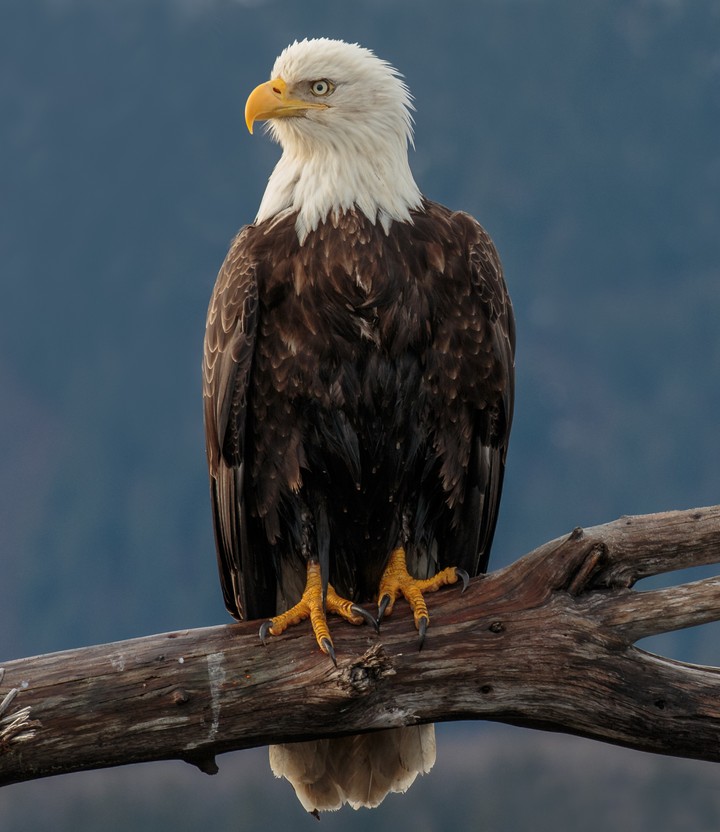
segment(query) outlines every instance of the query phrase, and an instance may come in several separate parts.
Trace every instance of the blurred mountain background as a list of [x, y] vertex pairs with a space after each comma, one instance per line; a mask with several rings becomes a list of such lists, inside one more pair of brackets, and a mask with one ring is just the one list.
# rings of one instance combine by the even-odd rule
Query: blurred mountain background
[[[293, 39], [324, 34], [368, 45], [403, 71], [417, 102], [415, 176], [427, 196], [476, 215], [493, 236], [503, 259], [519, 325], [517, 411], [493, 566], [504, 565], [548, 539], [625, 514], [716, 504], [720, 499], [720, 5], [713, 0], [356, 0], [352, 5], [319, 0], [0, 0], [0, 655], [6, 659], [171, 630], [227, 622], [215, 570], [202, 436], [199, 368], [206, 307], [218, 267], [238, 226], [252, 220], [279, 150], [260, 134], [248, 136], [242, 114], [246, 95], [268, 75], [276, 54]], [[323, 828], [521, 830], [717, 830], [720, 826], [720, 768], [640, 754], [577, 739], [466, 723], [439, 728], [439, 764], [404, 798], [392, 797], [375, 813], [347, 811], [322, 819]], [[307, 823], [288, 785], [273, 780], [262, 749], [219, 758], [221, 774], [213, 779], [173, 762], [77, 775], [6, 788], [0, 792], [0, 829], [113, 830], [281, 829]], [[720, 665], [720, 626], [711, 626], [650, 640], [649, 649], [688, 661]]]

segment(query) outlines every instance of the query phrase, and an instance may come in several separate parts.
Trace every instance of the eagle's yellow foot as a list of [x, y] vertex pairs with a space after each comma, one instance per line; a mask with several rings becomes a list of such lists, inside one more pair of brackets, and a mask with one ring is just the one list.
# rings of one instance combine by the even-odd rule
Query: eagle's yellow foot
[[264, 644], [268, 635], [278, 636], [289, 627], [309, 618], [317, 642], [321, 650], [330, 657], [334, 664], [337, 664], [333, 643], [330, 634], [326, 616], [330, 612], [337, 614], [352, 624], [370, 623], [377, 631], [378, 624], [374, 617], [364, 609], [337, 594], [329, 583], [323, 604], [322, 580], [319, 563], [315, 561], [308, 561], [307, 576], [305, 589], [299, 602], [287, 611], [272, 618], [261, 626], [259, 635]]
[[382, 620], [383, 616], [391, 614], [396, 598], [400, 595], [404, 596], [412, 609], [416, 628], [419, 633], [421, 650], [429, 621], [429, 613], [423, 594], [436, 591], [443, 586], [456, 583], [460, 579], [463, 583], [463, 592], [467, 587], [470, 578], [464, 570], [454, 567], [449, 567], [438, 572], [434, 577], [427, 579], [415, 579], [407, 571], [405, 548], [399, 547], [393, 550], [379, 585], [378, 598], [378, 622]]

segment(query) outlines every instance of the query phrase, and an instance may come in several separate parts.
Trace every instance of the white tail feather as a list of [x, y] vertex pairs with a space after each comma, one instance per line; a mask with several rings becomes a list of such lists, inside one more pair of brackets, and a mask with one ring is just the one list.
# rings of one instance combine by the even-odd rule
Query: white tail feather
[[341, 738], [269, 746], [271, 768], [276, 777], [284, 777], [291, 782], [301, 803], [308, 812], [335, 810], [347, 802], [354, 808], [378, 806], [389, 792], [405, 792], [419, 774], [427, 773], [433, 766], [436, 755], [434, 725], [421, 725]]

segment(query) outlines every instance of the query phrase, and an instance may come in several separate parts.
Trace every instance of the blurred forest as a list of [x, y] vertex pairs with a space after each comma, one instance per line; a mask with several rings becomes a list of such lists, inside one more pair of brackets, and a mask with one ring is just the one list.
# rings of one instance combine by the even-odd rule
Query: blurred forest
[[[0, 0], [0, 552], [0, 656], [10, 658], [159, 632], [227, 622], [216, 575], [202, 438], [199, 371], [205, 312], [217, 269], [238, 226], [252, 220], [279, 150], [260, 132], [250, 138], [241, 117], [247, 93], [268, 75], [276, 54], [295, 38], [323, 35], [361, 42], [402, 70], [416, 99], [416, 147], [410, 162], [427, 196], [478, 216], [500, 249], [518, 320], [518, 405], [492, 566], [504, 565], [549, 538], [624, 515], [720, 502], [720, 3], [710, 0], [359, 0], [349, 5], [311, 0]], [[569, 738], [496, 726], [458, 725], [440, 728], [438, 765], [404, 799], [394, 797], [373, 813], [348, 811], [323, 819], [323, 828], [510, 829], [715, 830], [720, 827], [720, 769], [707, 764], [658, 758]], [[279, 829], [306, 822], [287, 784], [274, 782], [262, 750], [222, 757], [216, 779], [172, 763], [76, 775], [7, 788], [0, 792], [0, 829], [111, 830]], [[653, 639], [646, 647], [687, 661], [720, 664], [720, 626]]]

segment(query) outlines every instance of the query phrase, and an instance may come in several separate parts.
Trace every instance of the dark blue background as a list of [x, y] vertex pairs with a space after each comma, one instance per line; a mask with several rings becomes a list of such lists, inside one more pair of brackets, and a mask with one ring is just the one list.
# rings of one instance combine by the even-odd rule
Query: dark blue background
[[[503, 259], [518, 319], [518, 385], [516, 419], [493, 565], [505, 564], [549, 538], [626, 514], [718, 503], [720, 456], [720, 5], [709, 0], [509, 0], [439, 3], [435, 0], [224, 2], [220, 0], [0, 0], [0, 68], [0, 654], [6, 658], [226, 621], [215, 570], [201, 426], [199, 370], [205, 311], [217, 268], [236, 229], [253, 218], [278, 150], [261, 134], [249, 137], [241, 118], [245, 97], [269, 72], [277, 52], [296, 37], [324, 35], [360, 41], [403, 71], [417, 101], [415, 177], [427, 196], [477, 215], [493, 236]], [[418, 829], [437, 829], [448, 812], [484, 829], [574, 829], [573, 806], [592, 830], [610, 824], [640, 829], [667, 829], [720, 817], [715, 769], [526, 732], [465, 726], [441, 730], [439, 767], [403, 800], [397, 798], [372, 815], [347, 811], [322, 823], [383, 829], [418, 812]], [[48, 795], [54, 829], [116, 828], [197, 829], [207, 814], [219, 829], [304, 823], [285, 786], [273, 782], [259, 751], [228, 757], [238, 783], [208, 779], [170, 764], [66, 778], [3, 790], [0, 807], [12, 829], [43, 828], [36, 794]], [[686, 660], [718, 663], [717, 626], [653, 641], [653, 648]], [[513, 795], [523, 793], [525, 815]]]

